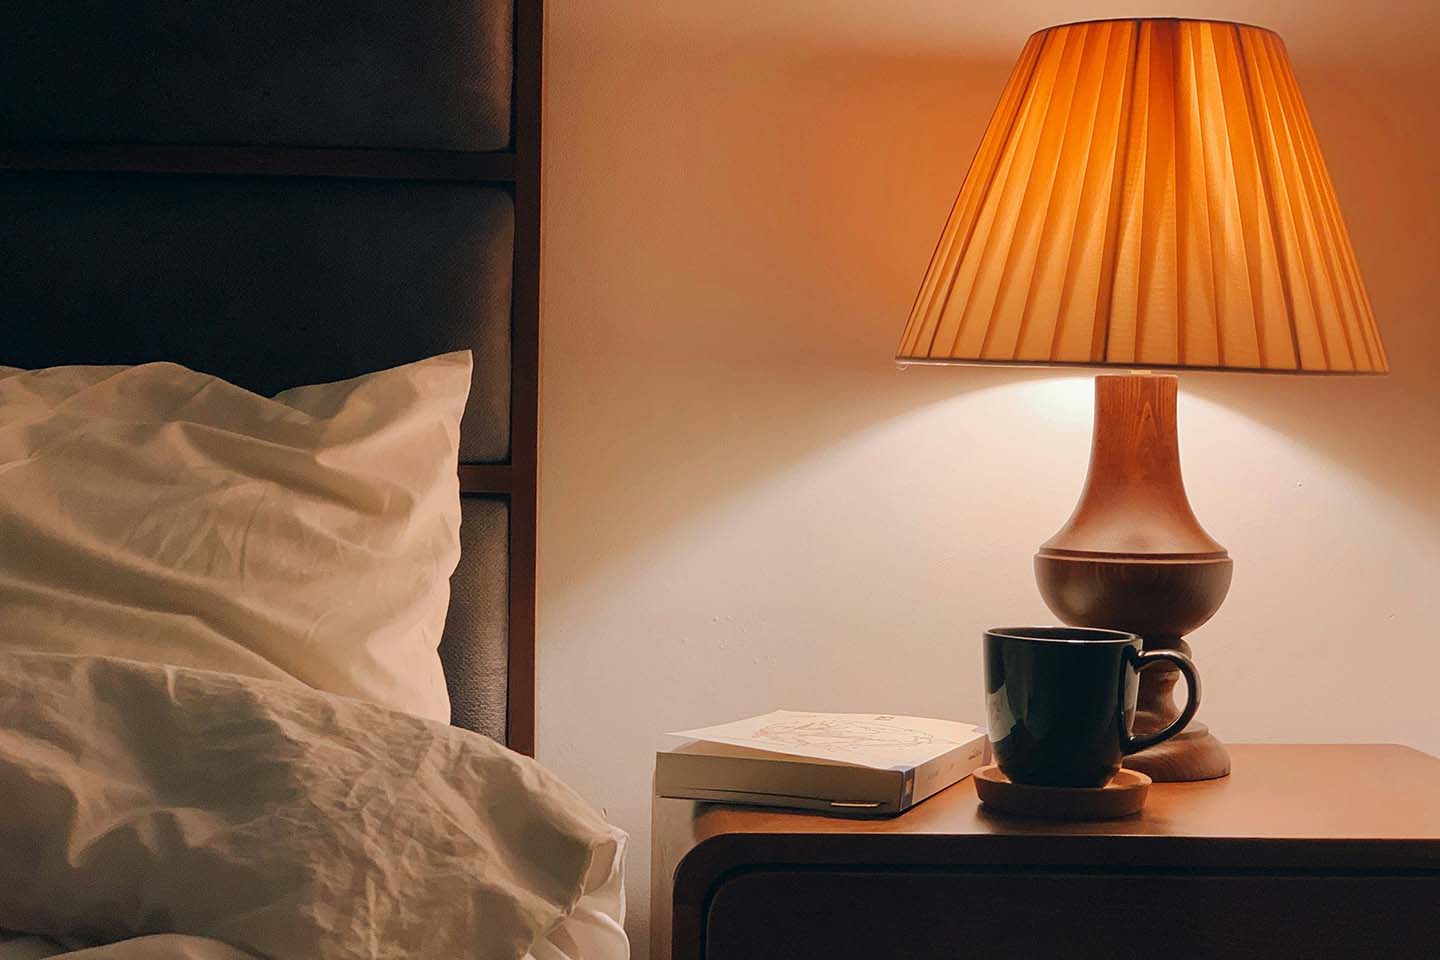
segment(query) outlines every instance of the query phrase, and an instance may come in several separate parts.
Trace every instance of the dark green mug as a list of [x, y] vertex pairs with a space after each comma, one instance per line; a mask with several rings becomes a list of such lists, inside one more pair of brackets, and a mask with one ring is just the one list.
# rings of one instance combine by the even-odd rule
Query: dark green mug
[[[1064, 787], [1103, 787], [1118, 771], [1124, 756], [1165, 741], [1183, 730], [1200, 706], [1200, 680], [1191, 659], [1175, 651], [1141, 651], [1141, 639], [1133, 633], [1096, 629], [1060, 627], [1023, 627], [988, 629], [984, 635], [984, 668], [989, 736], [1000, 771], [1015, 783]], [[1188, 698], [1178, 718], [1163, 730], [1144, 736], [1134, 736], [1131, 729], [1135, 713], [1139, 669], [1162, 660], [1173, 663], [1187, 680]]]

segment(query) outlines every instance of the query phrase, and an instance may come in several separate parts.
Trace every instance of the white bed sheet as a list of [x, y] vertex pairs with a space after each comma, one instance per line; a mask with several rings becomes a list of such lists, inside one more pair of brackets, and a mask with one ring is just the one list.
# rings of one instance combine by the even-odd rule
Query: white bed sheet
[[[523, 960], [628, 960], [630, 953], [628, 939], [624, 931], [624, 859], [625, 835], [617, 830], [617, 853], [608, 876], [600, 886], [583, 897], [572, 914], [534, 946]], [[0, 960], [41, 960], [46, 957], [67, 960], [254, 960], [253, 956], [212, 940], [172, 935], [144, 937], [105, 946], [74, 950], [47, 938], [0, 932]]]
[[627, 835], [615, 828], [616, 853], [608, 874], [601, 884], [583, 895], [570, 915], [533, 947], [526, 960], [628, 960], [630, 953], [629, 943], [624, 928], [626, 906], [624, 869]]
[[361, 701], [243, 676], [114, 659], [0, 650], [0, 794], [8, 801], [0, 825], [0, 932], [0, 960], [61, 956], [74, 960], [372, 960], [409, 960], [416, 956], [477, 960], [625, 960], [623, 858], [626, 836], [540, 765], [475, 734]]

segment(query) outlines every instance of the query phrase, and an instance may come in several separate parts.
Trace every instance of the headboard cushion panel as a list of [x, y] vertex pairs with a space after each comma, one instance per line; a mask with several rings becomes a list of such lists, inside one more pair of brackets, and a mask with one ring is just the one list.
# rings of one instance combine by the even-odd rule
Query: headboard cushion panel
[[171, 360], [264, 392], [361, 374], [450, 350], [469, 348], [475, 356], [474, 385], [461, 432], [462, 548], [442, 650], [456, 724], [485, 732], [523, 752], [533, 752], [543, 0], [125, 0], [15, 0], [0, 4], [0, 361], [23, 367]]
[[462, 498], [461, 561], [451, 581], [451, 600], [440, 652], [451, 700], [452, 723], [490, 736], [500, 742], [507, 742], [508, 612], [509, 565], [508, 556], [509, 521], [506, 498], [475, 496]]
[[248, 0], [244, 3], [209, 0], [7, 0], [0, 8], [0, 140], [14, 142], [89, 142], [249, 144], [491, 151], [507, 149], [511, 141], [513, 12], [511, 3], [484, 0]]
[[21, 367], [172, 360], [268, 395], [298, 384], [337, 380], [456, 349], [472, 349], [476, 370], [462, 431], [461, 460], [499, 462], [509, 456], [511, 297], [514, 209], [507, 190], [465, 184], [256, 178], [11, 172], [0, 175], [0, 324], [5, 330], [0, 362]]

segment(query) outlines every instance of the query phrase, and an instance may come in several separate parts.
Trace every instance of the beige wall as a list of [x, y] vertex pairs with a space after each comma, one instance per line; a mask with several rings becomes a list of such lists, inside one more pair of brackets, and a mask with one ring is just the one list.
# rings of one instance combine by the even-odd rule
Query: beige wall
[[1192, 639], [1207, 684], [1204, 714], [1220, 736], [1236, 740], [1389, 740], [1440, 752], [1440, 646], [1434, 611], [1440, 577], [1440, 329], [1436, 308], [1440, 242], [1440, 3], [1416, 2], [955, 3], [938, 0], [552, 0], [548, 3], [539, 694], [541, 758], [631, 832], [631, 928], [645, 957], [650, 772], [658, 732], [778, 708], [900, 711], [979, 719], [977, 633], [988, 624], [1053, 620], [1034, 593], [1029, 557], [1073, 506], [1085, 466], [1090, 416], [1089, 380], [994, 369], [895, 369], [889, 359], [935, 238], [1015, 54], [1029, 30], [1060, 20], [1142, 12], [1238, 17], [1278, 28], [1287, 39], [1327, 154], [1396, 372], [1383, 380], [1194, 375], [1182, 377], [1181, 446], [1196, 513], [1236, 559], [1235, 583], [1225, 609]]

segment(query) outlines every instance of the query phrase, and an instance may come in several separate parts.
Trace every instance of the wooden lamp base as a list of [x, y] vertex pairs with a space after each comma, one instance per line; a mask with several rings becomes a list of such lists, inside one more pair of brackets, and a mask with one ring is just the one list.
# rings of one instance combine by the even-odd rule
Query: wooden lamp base
[[[1224, 746], [1202, 722], [1192, 721], [1183, 732], [1171, 739], [1127, 757], [1123, 766], [1146, 774], [1154, 781], [1165, 782], [1208, 780], [1226, 776], [1230, 773], [1230, 756]], [[1163, 729], [1178, 715], [1179, 708], [1174, 702], [1173, 689], [1179, 677], [1178, 670], [1166, 664], [1148, 667], [1141, 673], [1136, 716], [1132, 727], [1137, 734], [1146, 734]], [[1190, 645], [1182, 640], [1172, 643], [1147, 641], [1144, 645], [1146, 649], [1172, 649], [1190, 656]]]
[[[1048, 606], [1066, 624], [1131, 631], [1144, 638], [1145, 649], [1190, 650], [1182, 638], [1212, 617], [1229, 589], [1233, 564], [1226, 550], [1203, 530], [1189, 504], [1181, 477], [1176, 426], [1177, 379], [1169, 375], [1132, 374], [1097, 376], [1095, 426], [1089, 470], [1078, 505], [1064, 527], [1041, 547], [1035, 558], [1036, 581]], [[1212, 779], [1229, 774], [1229, 753], [1202, 723], [1192, 722], [1180, 736], [1127, 758], [1125, 765], [1162, 782]], [[1179, 672], [1164, 664], [1148, 667], [1141, 675], [1134, 729], [1138, 734], [1163, 729], [1180, 713], [1171, 694]]]

